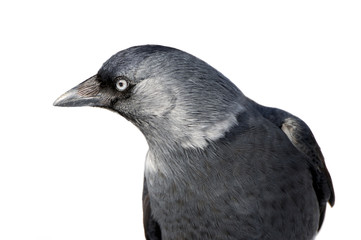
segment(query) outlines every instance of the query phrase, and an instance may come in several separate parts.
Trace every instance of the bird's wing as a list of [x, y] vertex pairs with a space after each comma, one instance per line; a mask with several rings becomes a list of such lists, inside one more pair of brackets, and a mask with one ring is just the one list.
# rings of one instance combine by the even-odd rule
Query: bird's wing
[[332, 181], [328, 171], [321, 151], [309, 127], [299, 118], [285, 111], [279, 109], [266, 107], [260, 105], [254, 102], [252, 102], [256, 108], [264, 117], [277, 126], [286, 134], [288, 138], [297, 149], [306, 156], [309, 161], [313, 178], [313, 184], [319, 202], [320, 212], [319, 229], [321, 228], [324, 218], [327, 202], [333, 207], [335, 200], [335, 196]]
[[161, 232], [159, 224], [153, 219], [150, 203], [150, 199], [149, 197], [146, 179], [144, 176], [143, 195], [142, 199], [143, 205], [143, 222], [146, 240], [161, 240]]

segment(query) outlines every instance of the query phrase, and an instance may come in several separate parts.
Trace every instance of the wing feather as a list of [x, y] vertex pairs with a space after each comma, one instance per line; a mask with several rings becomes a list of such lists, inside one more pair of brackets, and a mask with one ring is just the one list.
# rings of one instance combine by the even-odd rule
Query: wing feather
[[143, 193], [143, 198], [142, 196], [143, 204], [143, 222], [146, 240], [161, 240], [161, 230], [159, 225], [153, 217], [152, 214], [150, 203], [150, 199], [147, 186], [146, 178], [144, 178]]
[[335, 195], [331, 178], [326, 166], [322, 152], [313, 134], [307, 124], [299, 118], [285, 111], [275, 108], [264, 107], [250, 100], [261, 114], [272, 123], [276, 125], [286, 134], [288, 138], [297, 149], [306, 156], [309, 161], [311, 168], [310, 168], [313, 178], [313, 184], [319, 203], [320, 210], [319, 229], [321, 228], [325, 214], [327, 202], [332, 206], [335, 204]]

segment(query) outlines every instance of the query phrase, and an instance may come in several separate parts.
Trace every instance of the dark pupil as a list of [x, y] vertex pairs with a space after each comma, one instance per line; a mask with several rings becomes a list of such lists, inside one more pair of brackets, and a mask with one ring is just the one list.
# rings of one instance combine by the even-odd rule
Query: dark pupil
[[119, 81], [118, 83], [119, 87], [123, 88], [122, 87], [124, 86], [124, 82], [123, 81]]

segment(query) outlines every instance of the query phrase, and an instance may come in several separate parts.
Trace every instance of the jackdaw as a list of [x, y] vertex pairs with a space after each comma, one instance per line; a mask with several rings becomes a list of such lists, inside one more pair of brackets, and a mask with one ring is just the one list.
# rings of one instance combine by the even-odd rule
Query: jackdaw
[[138, 127], [145, 137], [150, 148], [146, 156], [143, 195], [143, 211], [145, 235], [147, 240], [183, 240], [188, 239], [215, 240], [309, 240], [315, 237], [323, 222], [327, 203], [333, 206], [335, 199], [332, 182], [319, 147], [309, 127], [299, 118], [285, 111], [260, 105], [245, 96], [230, 80], [205, 62], [187, 53], [173, 48], [156, 45], [144, 45], [130, 48], [117, 53], [104, 63], [98, 73], [62, 95], [54, 102], [55, 106], [75, 107], [82, 106], [91, 106], [104, 108], [117, 112]]

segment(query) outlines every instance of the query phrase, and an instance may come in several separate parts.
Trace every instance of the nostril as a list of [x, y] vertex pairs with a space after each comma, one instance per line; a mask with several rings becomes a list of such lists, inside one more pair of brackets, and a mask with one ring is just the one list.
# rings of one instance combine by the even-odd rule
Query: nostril
[[79, 86], [78, 90], [78, 94], [81, 96], [85, 97], [89, 97], [97, 95], [99, 93], [99, 89], [100, 83], [97, 81], [87, 81], [85, 82]]

